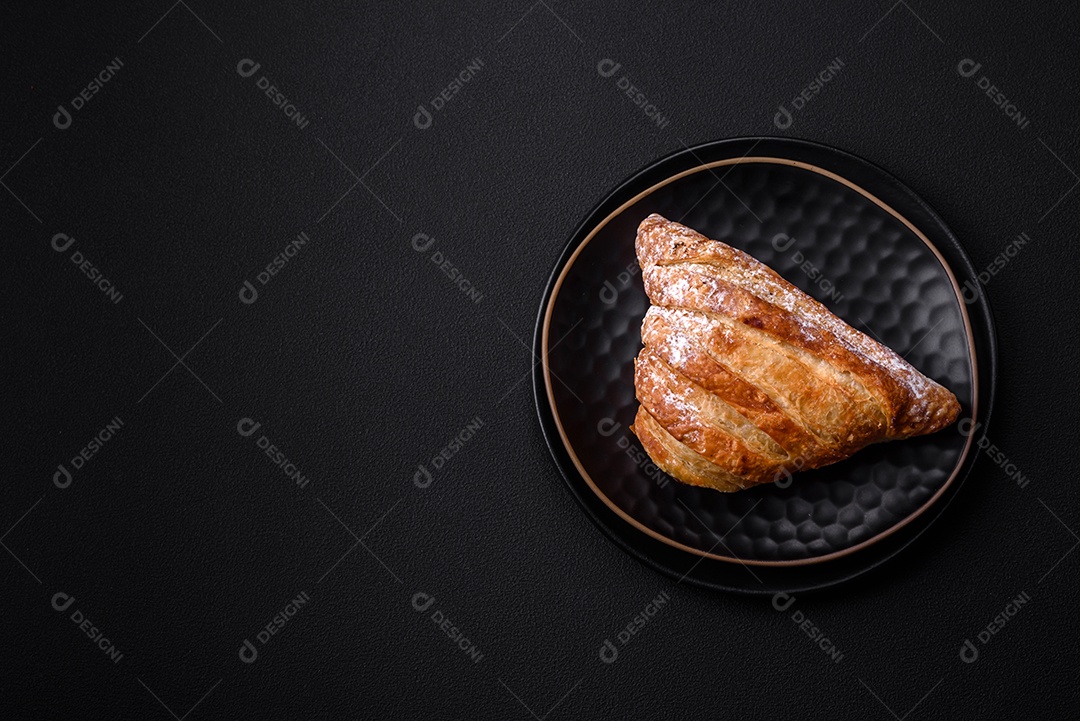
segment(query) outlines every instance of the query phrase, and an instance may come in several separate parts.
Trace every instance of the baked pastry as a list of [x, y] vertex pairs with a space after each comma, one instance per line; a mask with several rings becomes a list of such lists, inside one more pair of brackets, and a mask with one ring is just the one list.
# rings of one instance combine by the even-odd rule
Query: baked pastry
[[922, 374], [893, 351], [843, 322], [826, 308], [748, 254], [653, 213], [639, 225], [635, 247], [650, 306], [642, 324], [643, 347], [635, 362], [635, 387], [640, 406], [632, 429], [655, 464], [681, 482], [727, 492], [787, 478], [794, 471], [820, 467], [843, 460], [869, 444], [935, 432], [955, 422], [961, 408], [954, 394]]

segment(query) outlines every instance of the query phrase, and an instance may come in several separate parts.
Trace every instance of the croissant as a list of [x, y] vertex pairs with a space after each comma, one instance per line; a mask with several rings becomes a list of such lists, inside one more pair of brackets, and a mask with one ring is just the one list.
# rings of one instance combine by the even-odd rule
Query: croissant
[[846, 324], [821, 304], [745, 253], [653, 213], [639, 225], [635, 248], [650, 305], [641, 328], [643, 347], [635, 361], [635, 390], [640, 405], [632, 429], [653, 461], [677, 481], [727, 492], [786, 478], [794, 471], [820, 467], [846, 459], [869, 444], [935, 432], [955, 422], [961, 407], [952, 392], [920, 373], [892, 350]]

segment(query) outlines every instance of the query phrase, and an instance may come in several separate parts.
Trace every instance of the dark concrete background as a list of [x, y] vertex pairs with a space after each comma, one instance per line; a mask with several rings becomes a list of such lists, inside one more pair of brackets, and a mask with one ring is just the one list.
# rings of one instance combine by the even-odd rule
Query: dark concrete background
[[[0, 715], [6, 718], [710, 718], [1076, 718], [1078, 649], [1075, 615], [1080, 509], [1074, 466], [1078, 385], [1070, 363], [1076, 347], [1077, 106], [1078, 11], [1072, 4], [807, 3], [588, 7], [548, 1], [367, 7], [343, 2], [229, 4], [167, 0], [118, 9], [56, 3], [0, 10], [5, 98], [0, 154], [4, 374], [10, 431], [3, 457]], [[1031, 241], [985, 285], [997, 320], [1001, 368], [991, 439], [1002, 457], [983, 457], [945, 520], [886, 570], [778, 613], [768, 602], [707, 593], [675, 584], [623, 554], [580, 513], [545, 450], [531, 398], [529, 343], [544, 282], [576, 223], [619, 182], [653, 160], [698, 142], [743, 135], [784, 135], [832, 144], [880, 164], [922, 195], [951, 226], [983, 269], [1021, 232]], [[671, 597], [608, 665], [597, 652], [662, 592]], [[660, 127], [596, 67], [612, 59], [668, 121]], [[482, 297], [475, 303], [410, 243], [423, 232]], [[483, 424], [421, 490], [412, 478], [474, 418]], [[837, 57], [844, 66], [780, 129], [773, 119]], [[844, 654], [836, 663], [790, 617], [798, 609]], [[1031, 597], [985, 645], [976, 638], [1021, 593]], [[301, 128], [257, 86], [265, 76], [304, 119]], [[1026, 120], [1018, 126], [978, 85], [985, 76]], [[258, 447], [264, 436], [303, 477], [302, 487]], [[437, 110], [431, 102], [463, 71], [472, 76]], [[469, 640], [470, 656], [431, 617], [437, 612]], [[264, 285], [257, 275], [289, 246], [291, 256]], [[281, 612], [295, 612], [264, 644], [257, 635]], [[95, 451], [87, 446], [115, 418], [121, 426]], [[958, 657], [966, 638], [981, 651], [970, 665]], [[245, 280], [259, 292], [253, 304], [240, 301]], [[432, 113], [429, 128], [413, 123], [422, 104]], [[236, 430], [243, 418], [262, 424], [248, 437]], [[1005, 475], [1012, 467], [1031, 480], [1023, 489]], [[64, 130], [53, 121], [61, 104], [72, 117]], [[260, 65], [249, 78], [237, 72], [243, 59]], [[240, 659], [247, 640], [258, 654], [251, 664]]]

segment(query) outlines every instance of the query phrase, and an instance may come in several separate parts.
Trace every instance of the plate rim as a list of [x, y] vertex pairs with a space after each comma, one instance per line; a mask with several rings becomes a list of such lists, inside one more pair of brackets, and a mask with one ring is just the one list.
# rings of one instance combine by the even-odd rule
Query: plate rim
[[[555, 402], [548, 358], [550, 321], [563, 282], [579, 256], [592, 239], [613, 219], [646, 196], [682, 178], [719, 167], [753, 163], [765, 163], [797, 167], [824, 176], [853, 190], [877, 205], [902, 223], [931, 251], [950, 281], [963, 319], [972, 378], [971, 419], [977, 419], [979, 412], [979, 358], [971, 321], [961, 287], [951, 266], [939, 249], [918, 226], [875, 194], [846, 177], [815, 164], [774, 155], [749, 155], [762, 140], [781, 141], [786, 144], [801, 145], [853, 158], [889, 179], [919, 203], [958, 246], [955, 236], [941, 218], [911, 189], [880, 167], [845, 151], [821, 144], [798, 139], [761, 137], [757, 138], [734, 138], [709, 142], [677, 151], [650, 164], [616, 186], [586, 217], [571, 236], [546, 285], [534, 341], [540, 350], [544, 398], [534, 383], [538, 412], [544, 401], [564, 451], [592, 494], [625, 523], [661, 543], [700, 558], [747, 566], [772, 567], [812, 566], [847, 556], [874, 545], [912, 523], [937, 504], [965, 469], [975, 438], [975, 432], [968, 433], [966, 442], [947, 479], [921, 506], [884, 530], [854, 545], [829, 553], [802, 559], [773, 560], [743, 559], [735, 555], [720, 555], [684, 544], [644, 525], [617, 505], [598, 487], [580, 461], [564, 429]], [[692, 154], [697, 162], [692, 166], [665, 176], [618, 205], [599, 220], [593, 220], [603, 206], [634, 180], [687, 153]], [[751, 149], [741, 156], [706, 162], [696, 155], [696, 150], [720, 147], [748, 140], [757, 141]], [[580, 241], [573, 241], [587, 230], [587, 235]]]

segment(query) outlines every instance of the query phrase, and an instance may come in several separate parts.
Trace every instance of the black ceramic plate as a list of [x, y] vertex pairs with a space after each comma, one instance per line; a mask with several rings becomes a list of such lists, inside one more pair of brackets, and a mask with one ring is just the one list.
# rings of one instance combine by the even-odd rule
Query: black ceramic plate
[[[810, 142], [773, 138], [718, 141], [679, 152], [643, 170], [611, 193], [576, 231], [554, 271], [541, 306], [535, 341], [539, 364], [534, 380], [537, 404], [547, 441], [571, 489], [601, 528], [637, 557], [676, 577], [712, 587], [756, 593], [817, 588], [851, 578], [894, 555], [937, 518], [958, 489], [973, 461], [971, 423], [988, 424], [994, 377], [994, 339], [991, 317], [968, 257], [942, 220], [909, 189], [880, 169], [850, 154]], [[679, 484], [654, 466], [629, 428], [637, 408], [633, 382], [633, 360], [640, 348], [640, 323], [648, 306], [634, 252], [636, 226], [654, 211], [747, 252], [820, 301], [849, 324], [897, 351], [918, 369], [952, 390], [961, 402], [963, 422], [937, 434], [869, 447], [847, 461], [738, 493], [726, 494]]]

